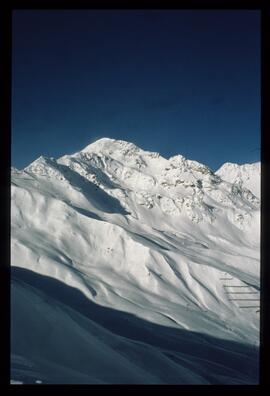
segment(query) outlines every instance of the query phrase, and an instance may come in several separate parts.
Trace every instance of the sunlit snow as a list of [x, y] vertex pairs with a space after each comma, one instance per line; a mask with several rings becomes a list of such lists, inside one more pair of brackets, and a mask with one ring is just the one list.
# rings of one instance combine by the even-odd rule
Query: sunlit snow
[[128, 142], [104, 138], [92, 143], [80, 152], [57, 159], [41, 157], [22, 170], [12, 169], [11, 249], [12, 273], [12, 369], [11, 376], [13, 383], [107, 383], [246, 384], [258, 382], [259, 313], [260, 303], [260, 163], [243, 165], [225, 164], [215, 174], [209, 167], [178, 155], [167, 160], [157, 153], [145, 151]]

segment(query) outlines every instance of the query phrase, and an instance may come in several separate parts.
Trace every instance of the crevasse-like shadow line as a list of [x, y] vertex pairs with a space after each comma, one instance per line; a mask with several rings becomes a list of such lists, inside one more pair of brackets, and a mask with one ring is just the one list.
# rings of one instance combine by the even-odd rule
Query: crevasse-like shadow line
[[119, 213], [125, 215], [130, 214], [121, 206], [120, 201], [108, 194], [103, 190], [90, 181], [89, 181], [82, 176], [65, 165], [57, 164], [57, 166], [66, 179], [72, 186], [76, 188], [80, 188], [81, 191], [87, 199], [90, 198], [92, 203], [100, 210], [109, 213]]
[[163, 351], [167, 356], [177, 362], [177, 352], [191, 357], [220, 365], [229, 370], [234, 370], [241, 376], [248, 377], [251, 383], [257, 383], [259, 366], [258, 357], [258, 351], [250, 345], [244, 344], [238, 342], [219, 339], [211, 336], [181, 329], [172, 328], [152, 323], [137, 317], [135, 315], [104, 307], [97, 304], [89, 300], [78, 290], [50, 277], [38, 274], [32, 271], [12, 266], [11, 271], [12, 282], [23, 283], [31, 287], [44, 294], [47, 300], [52, 299], [52, 300], [66, 305], [115, 334], [122, 336], [128, 339], [142, 342], [156, 347]]

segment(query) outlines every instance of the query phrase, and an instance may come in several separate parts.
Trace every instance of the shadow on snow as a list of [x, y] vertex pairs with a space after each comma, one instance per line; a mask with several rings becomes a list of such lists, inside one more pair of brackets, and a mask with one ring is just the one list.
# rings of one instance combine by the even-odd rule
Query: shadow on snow
[[[134, 315], [98, 305], [88, 299], [78, 290], [50, 277], [38, 274], [32, 271], [16, 267], [11, 267], [12, 285], [25, 285], [52, 305], [67, 306], [114, 334], [136, 342], [141, 342], [155, 347], [175, 363], [179, 361], [183, 364], [183, 358], [185, 359], [189, 368], [189, 361], [205, 368], [204, 373], [205, 379], [211, 383], [223, 383], [216, 380], [216, 373], [220, 376], [228, 374], [237, 382], [242, 383], [246, 381], [251, 384], [258, 382], [258, 371], [259, 367], [258, 356], [258, 351], [250, 345], [216, 338], [205, 334], [155, 324], [139, 318]], [[20, 329], [12, 329], [16, 336], [20, 338]], [[15, 346], [11, 345], [14, 354], [16, 354]]]

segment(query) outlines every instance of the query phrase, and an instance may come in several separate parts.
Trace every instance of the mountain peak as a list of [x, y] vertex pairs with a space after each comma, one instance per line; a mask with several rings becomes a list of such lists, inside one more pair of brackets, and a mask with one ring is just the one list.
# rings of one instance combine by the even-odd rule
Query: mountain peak
[[242, 184], [242, 183], [258, 197], [260, 197], [260, 177], [258, 177], [260, 174], [261, 163], [257, 162], [248, 164], [239, 165], [239, 164], [227, 162], [220, 167], [216, 173], [216, 175], [220, 176], [222, 179], [231, 183], [238, 183]]
[[112, 149], [133, 149], [140, 150], [136, 145], [127, 141], [114, 139], [104, 137], [95, 141], [84, 148], [81, 152], [94, 152], [106, 150], [105, 151]]
[[[131, 373], [142, 372], [136, 357], [143, 353], [141, 362], [158, 360], [154, 367], [172, 382], [178, 382], [182, 367], [171, 376], [178, 358], [181, 363], [191, 350], [184, 376], [194, 367], [200, 373], [205, 373], [204, 381], [209, 384], [209, 378], [203, 367], [211, 362], [211, 378], [220, 384], [220, 365], [225, 361], [220, 354], [222, 338], [230, 381], [243, 380], [235, 369], [235, 379], [231, 377], [236, 354], [232, 353], [229, 361], [229, 340], [243, 344], [257, 345], [259, 337], [260, 215], [260, 201], [244, 187], [258, 184], [259, 172], [255, 169], [243, 172], [243, 183], [235, 182], [234, 176], [227, 182], [202, 164], [179, 155], [166, 159], [157, 153], [144, 150], [129, 142], [106, 138], [102, 138], [73, 154], [56, 159], [41, 156], [22, 172], [11, 174], [11, 265], [15, 268], [16, 282], [12, 283], [17, 305], [13, 304], [19, 318], [12, 321], [16, 336], [14, 340], [14, 373], [18, 365], [18, 356], [29, 359], [36, 375], [36, 367], [48, 367], [42, 361], [43, 352], [47, 362], [52, 364], [52, 383], [56, 383], [55, 366], [60, 366], [62, 379], [67, 360], [61, 351], [70, 345], [69, 355], [79, 362], [77, 367], [73, 363], [66, 375], [69, 383], [78, 381], [69, 373], [82, 372], [86, 383], [84, 369], [80, 363], [97, 359], [97, 365], [93, 369], [93, 379], [100, 372], [110, 372], [104, 382], [109, 383], [118, 356], [124, 360], [124, 351], [131, 351], [115, 372], [115, 380], [119, 381], [125, 361]], [[249, 290], [239, 298], [232, 298], [224, 286], [238, 285]], [[145, 342], [163, 328], [165, 333], [158, 339], [167, 341], [156, 348]], [[58, 329], [44, 350], [44, 325]], [[69, 329], [64, 344], [62, 328]], [[163, 355], [167, 366], [160, 366], [160, 360]], [[35, 328], [35, 338], [26, 336]], [[152, 365], [142, 365], [148, 372]], [[160, 354], [165, 349], [169, 346], [168, 354]], [[173, 351], [171, 363], [169, 359], [169, 350]], [[146, 355], [144, 350], [153, 352], [152, 356]], [[16, 268], [20, 267], [21, 283]], [[243, 365], [236, 361], [234, 369]], [[180, 337], [180, 344], [172, 343]], [[121, 336], [126, 343], [119, 344]], [[207, 343], [201, 349], [201, 340]], [[253, 295], [255, 304], [249, 303]], [[134, 339], [138, 348], [130, 343]], [[145, 338], [146, 330], [151, 337]], [[133, 339], [136, 332], [140, 338]], [[88, 344], [88, 353], [83, 353]], [[47, 378], [41, 373], [39, 378]], [[168, 340], [170, 327], [172, 332]]]
[[248, 163], [240, 165], [242, 164], [240, 164], [228, 162], [226, 162], [218, 169], [216, 173], [219, 173], [223, 171], [243, 170], [258, 169], [259, 171], [260, 167], [260, 162]]
[[112, 139], [104, 137], [93, 142], [88, 145], [83, 149], [80, 151], [86, 153], [86, 152], [90, 152], [94, 151], [101, 150], [107, 146], [110, 146], [115, 140], [116, 139]]

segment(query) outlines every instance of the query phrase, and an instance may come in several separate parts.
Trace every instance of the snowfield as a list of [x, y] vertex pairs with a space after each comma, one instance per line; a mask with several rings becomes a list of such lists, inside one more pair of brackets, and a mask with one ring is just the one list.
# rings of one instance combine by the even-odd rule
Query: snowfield
[[167, 160], [157, 153], [145, 151], [128, 142], [104, 138], [91, 144], [79, 152], [56, 159], [41, 157], [22, 170], [12, 169], [11, 249], [12, 265], [12, 340], [11, 373], [12, 383], [93, 383], [198, 384], [258, 384], [258, 369], [260, 281], [260, 163], [243, 165], [225, 164], [215, 173], [209, 167], [178, 155]]

